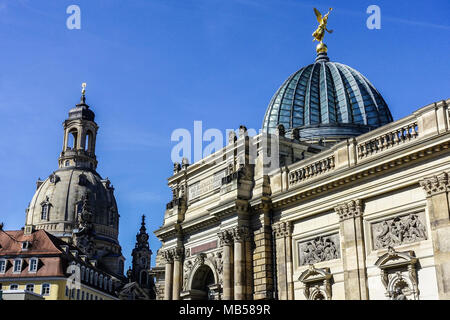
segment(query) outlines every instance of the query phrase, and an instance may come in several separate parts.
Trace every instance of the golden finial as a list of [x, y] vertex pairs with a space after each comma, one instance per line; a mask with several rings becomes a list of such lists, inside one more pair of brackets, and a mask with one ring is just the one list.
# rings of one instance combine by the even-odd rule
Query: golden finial
[[82, 95], [85, 95], [85, 91], [87, 90], [85, 90], [86, 86], [86, 83], [82, 83], [82, 92], [81, 90]]
[[326, 29], [328, 16], [332, 10], [332, 8], [329, 8], [329, 12], [322, 16], [320, 12], [315, 8], [314, 7], [314, 11], [316, 16], [319, 23], [319, 25], [312, 35], [314, 37], [313, 41], [318, 41], [319, 43], [316, 48], [317, 53], [326, 52], [327, 52], [327, 46], [323, 43], [323, 39], [326, 31], [331, 34], [334, 31]]

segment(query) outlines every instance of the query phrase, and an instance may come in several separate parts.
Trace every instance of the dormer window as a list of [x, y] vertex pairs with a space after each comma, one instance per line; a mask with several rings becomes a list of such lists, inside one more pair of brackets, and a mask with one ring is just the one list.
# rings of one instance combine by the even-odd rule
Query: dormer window
[[22, 242], [22, 251], [26, 251], [30, 249], [31, 247], [31, 242], [27, 241], [23, 241], [25, 242]]
[[29, 264], [29, 272], [32, 273], [36, 272], [37, 271], [38, 263], [38, 259], [36, 258], [31, 258]]
[[1, 274], [5, 273], [6, 270], [7, 260], [3, 260], [5, 259], [1, 260], [0, 261], [0, 272]]
[[14, 259], [14, 263], [13, 272], [16, 273], [20, 273], [22, 270], [22, 259], [16, 259], [15, 261]]

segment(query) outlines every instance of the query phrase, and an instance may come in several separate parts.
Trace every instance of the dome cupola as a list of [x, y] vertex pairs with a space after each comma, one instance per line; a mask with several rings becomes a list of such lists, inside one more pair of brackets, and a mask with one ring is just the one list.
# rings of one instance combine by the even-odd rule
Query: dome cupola
[[[379, 92], [366, 77], [356, 70], [344, 64], [330, 61], [327, 52], [327, 47], [322, 41], [325, 30], [331, 33], [333, 31], [326, 29], [326, 20], [323, 29], [318, 28], [313, 35], [320, 42], [317, 47], [317, 57], [315, 62], [300, 69], [290, 76], [275, 93], [268, 106], [263, 123], [263, 132], [273, 133], [281, 124], [288, 135], [292, 135], [292, 129], [298, 129], [299, 139], [312, 142], [320, 140], [331, 142], [362, 134], [393, 121], [392, 116], [386, 103]], [[316, 11], [319, 23], [323, 24], [323, 19], [319, 19], [320, 12]], [[318, 36], [316, 35], [319, 31], [323, 32]]]

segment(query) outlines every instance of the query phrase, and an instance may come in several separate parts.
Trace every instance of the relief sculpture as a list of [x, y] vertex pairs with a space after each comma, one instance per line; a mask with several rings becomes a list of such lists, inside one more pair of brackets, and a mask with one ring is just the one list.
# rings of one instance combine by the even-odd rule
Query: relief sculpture
[[340, 257], [339, 246], [339, 239], [337, 234], [332, 236], [322, 236], [299, 244], [300, 256], [300, 265], [312, 264], [324, 261], [336, 259]]
[[418, 213], [414, 213], [401, 217], [397, 217], [375, 224], [373, 229], [374, 231], [374, 245], [375, 249], [386, 248], [386, 247], [400, 245], [406, 243], [414, 242], [427, 239], [426, 230], [425, 225], [420, 221]]

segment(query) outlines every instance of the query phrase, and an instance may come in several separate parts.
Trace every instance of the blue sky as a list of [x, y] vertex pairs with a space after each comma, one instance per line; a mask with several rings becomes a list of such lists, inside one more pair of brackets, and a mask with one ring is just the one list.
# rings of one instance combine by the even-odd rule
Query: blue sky
[[[161, 227], [166, 202], [170, 200], [171, 194], [166, 182], [172, 171], [170, 152], [175, 143], [170, 141], [171, 132], [178, 127], [193, 130], [193, 121], [202, 120], [204, 129], [215, 128], [223, 130], [244, 124], [249, 128], [260, 128], [267, 105], [277, 89], [290, 74], [315, 60], [315, 47], [311, 35], [316, 27], [313, 6], [323, 12], [333, 6], [328, 25], [335, 32], [325, 37], [330, 59], [349, 65], [364, 74], [381, 92], [396, 120], [429, 103], [449, 98], [450, 79], [449, 74], [450, 25], [446, 17], [450, 10], [450, 1], [344, 1], [256, 0], [39, 0], [0, 0], [0, 110], [2, 117], [0, 129], [0, 195], [0, 221], [4, 221], [7, 229], [18, 229], [23, 226], [26, 208], [34, 193], [36, 179], [46, 177], [57, 168], [57, 159], [62, 147], [62, 123], [71, 107], [79, 101], [81, 82], [87, 82], [87, 102], [96, 113], [96, 120], [100, 127], [97, 143], [98, 172], [104, 177], [109, 177], [114, 185], [121, 218], [119, 236], [127, 262], [131, 262], [130, 254], [139, 227], [140, 215], [147, 214], [150, 231]], [[66, 8], [73, 3], [81, 7], [81, 30], [66, 29]], [[366, 26], [367, 6], [377, 4], [381, 10], [381, 30], [369, 30]], [[154, 252], [161, 246], [152, 233], [150, 244]]]

